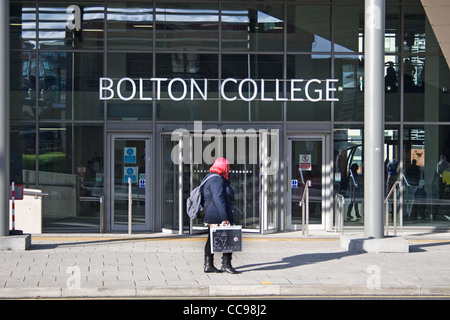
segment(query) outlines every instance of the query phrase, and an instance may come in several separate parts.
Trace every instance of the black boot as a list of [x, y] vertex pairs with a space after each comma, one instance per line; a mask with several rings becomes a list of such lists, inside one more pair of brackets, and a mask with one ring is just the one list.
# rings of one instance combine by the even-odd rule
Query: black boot
[[350, 221], [352, 220], [351, 212], [353, 207], [353, 203], [352, 201], [349, 205], [347, 212], [347, 220]]
[[362, 219], [361, 215], [359, 213], [358, 204], [355, 204], [355, 210], [356, 218], [358, 219]]
[[232, 254], [233, 253], [224, 253], [222, 257], [222, 266], [221, 270], [222, 272], [226, 272], [232, 274], [238, 274], [239, 272], [234, 269], [231, 264]]
[[221, 273], [221, 271], [214, 266], [214, 257], [211, 253], [211, 255], [206, 255], [204, 256], [205, 260], [204, 265], [204, 272], [207, 273]]

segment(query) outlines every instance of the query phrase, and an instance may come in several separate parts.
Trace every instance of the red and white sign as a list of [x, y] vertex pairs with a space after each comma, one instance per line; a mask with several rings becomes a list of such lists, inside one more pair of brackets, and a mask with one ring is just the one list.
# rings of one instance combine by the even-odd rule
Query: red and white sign
[[311, 171], [311, 154], [300, 154], [299, 157], [299, 161], [300, 169], [304, 171]]

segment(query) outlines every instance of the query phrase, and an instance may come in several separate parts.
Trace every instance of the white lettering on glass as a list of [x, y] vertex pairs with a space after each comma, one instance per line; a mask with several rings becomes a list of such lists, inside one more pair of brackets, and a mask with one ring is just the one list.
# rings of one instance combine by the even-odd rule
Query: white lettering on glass
[[[339, 81], [338, 79], [311, 79], [307, 80], [301, 79], [282, 80], [278, 79], [273, 80], [261, 79], [258, 80], [247, 78], [240, 80], [233, 78], [229, 78], [222, 80], [210, 80], [219, 82], [220, 94], [219, 98], [228, 101], [242, 100], [248, 102], [256, 100], [261, 101], [307, 101], [311, 102], [330, 101], [340, 101], [334, 94], [336, 91], [335, 83]], [[102, 101], [106, 100], [119, 99], [123, 101], [138, 100], [142, 101], [163, 100], [181, 101], [187, 99], [208, 101], [208, 96], [209, 80], [205, 79], [201, 80], [192, 78], [188, 80], [180, 78], [169, 79], [167, 78], [141, 78], [135, 79], [128, 77], [117, 79], [102, 76], [99, 80], [99, 99]], [[148, 89], [153, 87], [154, 92]]]

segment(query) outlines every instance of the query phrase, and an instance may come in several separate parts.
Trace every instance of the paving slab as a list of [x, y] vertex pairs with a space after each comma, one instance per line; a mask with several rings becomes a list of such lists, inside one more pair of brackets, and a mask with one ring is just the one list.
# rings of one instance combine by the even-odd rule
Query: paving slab
[[[341, 247], [339, 234], [321, 233], [305, 236], [300, 233], [281, 233], [274, 235], [244, 235], [244, 247], [242, 252], [234, 253], [232, 262], [239, 274], [204, 274], [203, 269], [203, 251], [206, 235], [178, 236], [159, 234], [142, 234], [134, 236], [115, 235], [33, 235], [31, 246], [27, 251], [0, 251], [0, 298], [10, 299], [31, 298], [100, 298], [193, 297], [276, 297], [299, 296], [397, 296], [412, 297], [436, 295], [445, 298], [450, 298], [450, 233], [432, 234], [415, 230], [401, 235], [408, 242], [409, 252], [359, 252], [349, 251]], [[221, 255], [216, 254], [215, 265], [220, 267]]]

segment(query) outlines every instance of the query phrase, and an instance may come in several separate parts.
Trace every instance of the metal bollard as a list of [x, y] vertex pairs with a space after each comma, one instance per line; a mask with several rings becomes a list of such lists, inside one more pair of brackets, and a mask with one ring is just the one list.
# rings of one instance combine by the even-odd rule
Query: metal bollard
[[131, 235], [132, 233], [132, 188], [131, 179], [129, 176], [128, 181], [128, 234]]
[[104, 199], [104, 195], [101, 195], [99, 199], [100, 207], [100, 227], [99, 225], [100, 229], [99, 232], [102, 233], [104, 232]]

